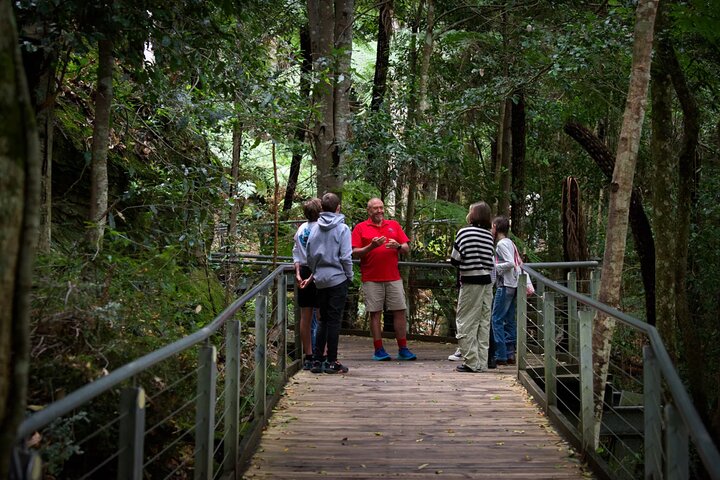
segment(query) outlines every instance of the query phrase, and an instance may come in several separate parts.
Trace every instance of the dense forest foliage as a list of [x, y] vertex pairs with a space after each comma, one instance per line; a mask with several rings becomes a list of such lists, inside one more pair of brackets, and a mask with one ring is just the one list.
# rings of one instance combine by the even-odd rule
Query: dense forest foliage
[[[411, 259], [444, 260], [455, 228], [463, 223], [468, 204], [482, 200], [512, 218], [512, 231], [529, 259], [551, 261], [603, 258], [612, 178], [629, 87], [637, 3], [632, 1], [340, 0], [249, 0], [167, 1], [0, 0], [2, 115], [0, 130], [2, 244], [5, 253], [20, 242], [37, 243], [29, 317], [29, 404], [42, 405], [113, 368], [206, 324], [235, 296], [235, 277], [210, 260], [211, 253], [243, 252], [288, 255], [294, 226], [284, 220], [302, 218], [301, 201], [329, 190], [340, 193], [349, 224], [364, 219], [366, 200], [379, 195], [413, 239]], [[657, 326], [713, 438], [720, 441], [720, 243], [720, 10], [714, 0], [661, 0], [655, 21], [649, 92], [635, 170], [619, 307]], [[20, 185], [35, 174], [39, 183], [38, 228], [15, 229]], [[35, 124], [18, 133], [20, 122], [9, 115], [16, 96], [9, 87], [23, 71]], [[19, 142], [36, 128], [38, 166], [21, 175], [8, 142]], [[5, 404], [9, 396], [11, 317], [2, 313], [0, 403]], [[3, 287], [14, 287], [5, 277], [23, 262], [3, 263]], [[451, 229], [422, 228], [437, 220], [450, 220]], [[23, 62], [13, 63], [15, 46]]]

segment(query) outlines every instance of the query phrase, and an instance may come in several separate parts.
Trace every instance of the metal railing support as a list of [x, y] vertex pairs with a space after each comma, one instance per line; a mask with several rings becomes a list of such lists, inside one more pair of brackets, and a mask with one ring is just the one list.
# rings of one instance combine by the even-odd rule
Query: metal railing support
[[287, 352], [287, 333], [286, 329], [287, 325], [287, 275], [281, 275], [277, 277], [277, 301], [276, 324], [280, 329], [280, 347], [278, 363], [284, 380], [286, 374]]
[[261, 294], [257, 296], [255, 306], [255, 339], [256, 343], [255, 354], [255, 382], [254, 386], [255, 406], [255, 417], [263, 423], [266, 415], [266, 386], [267, 356], [266, 352], [267, 342], [267, 290]]
[[300, 307], [297, 299], [299, 298], [299, 289], [296, 280], [294, 283], [294, 291], [293, 296], [294, 302], [294, 348], [295, 354], [293, 358], [302, 360], [304, 355], [313, 353], [311, 352], [305, 352], [303, 349], [300, 330]]
[[143, 462], [145, 415], [145, 390], [141, 387], [131, 387], [123, 390], [121, 394], [119, 414], [120, 418], [118, 470], [118, 480], [139, 480], [143, 478]]
[[663, 446], [661, 424], [662, 413], [661, 404], [661, 374], [653, 351], [651, 346], [645, 345], [643, 349], [643, 392], [644, 430], [645, 480], [661, 480], [663, 471], [662, 464], [662, 450]]
[[525, 370], [527, 363], [526, 357], [527, 341], [527, 296], [526, 285], [527, 273], [522, 273], [519, 277], [516, 298], [517, 306], [516, 304], [517, 343], [516, 350], [517, 372], [518, 378], [521, 372]]
[[196, 410], [195, 435], [195, 480], [209, 480], [213, 478], [213, 457], [214, 441], [217, 363], [217, 351], [214, 345], [208, 344], [200, 348], [198, 361], [199, 365]]
[[239, 449], [240, 410], [241, 352], [241, 322], [237, 320], [231, 320], [226, 325], [226, 355], [224, 405], [225, 409], [224, 434], [224, 445], [223, 474], [236, 474]]
[[577, 312], [578, 320], [579, 354], [580, 394], [581, 410], [580, 414], [582, 443], [586, 449], [591, 449], [594, 444], [594, 412], [593, 389], [592, 341], [592, 325], [594, 312], [590, 310], [582, 310]]
[[688, 430], [683, 422], [681, 417], [672, 403], [668, 403], [665, 407], [666, 442], [665, 446], [666, 458], [666, 476], [667, 480], [687, 480], [689, 477], [689, 437]]
[[601, 271], [596, 268], [590, 270], [590, 297], [597, 300], [598, 298], [600, 286], [601, 276]]
[[[567, 327], [568, 339], [568, 350], [570, 355], [577, 358], [579, 351], [578, 325], [577, 300], [571, 296], [568, 297], [567, 310], [568, 323]], [[567, 287], [574, 292], [577, 292], [577, 275], [575, 271], [572, 271], [567, 273]]]
[[546, 409], [557, 404], [556, 365], [556, 353], [555, 336], [553, 332], [555, 332], [555, 316], [554, 307], [555, 309], [554, 294], [551, 292], [544, 292], [543, 308], [544, 326], [545, 333], [544, 342], [544, 359], [545, 379]]
[[541, 283], [538, 283], [536, 289], [536, 294], [539, 300], [537, 308], [537, 342], [539, 346], [544, 346], [544, 334], [545, 330], [544, 321], [544, 301], [545, 285]]

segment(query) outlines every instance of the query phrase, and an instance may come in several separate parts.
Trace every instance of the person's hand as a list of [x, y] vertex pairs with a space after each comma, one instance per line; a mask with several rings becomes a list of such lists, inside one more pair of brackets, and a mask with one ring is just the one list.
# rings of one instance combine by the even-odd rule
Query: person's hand
[[310, 283], [312, 280], [312, 276], [308, 278], [300, 281], [299, 284], [299, 288], [302, 289], [306, 288]]
[[398, 249], [402, 246], [401, 245], [398, 241], [394, 239], [389, 239], [385, 245], [385, 248], [393, 249], [400, 250]]
[[385, 236], [381, 236], [379, 237], [375, 237], [372, 239], [372, 243], [373, 247], [374, 248], [378, 247], [383, 244], [387, 241], [387, 238]]

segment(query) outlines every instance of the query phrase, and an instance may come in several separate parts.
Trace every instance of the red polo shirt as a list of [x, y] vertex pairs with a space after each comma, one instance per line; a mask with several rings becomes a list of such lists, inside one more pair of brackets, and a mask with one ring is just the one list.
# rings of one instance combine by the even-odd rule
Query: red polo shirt
[[[384, 282], [400, 280], [401, 278], [398, 266], [399, 254], [398, 249], [386, 248], [382, 245], [371, 250], [361, 259], [360, 266], [363, 282]], [[401, 244], [410, 241], [397, 221], [384, 219], [379, 227], [369, 219], [356, 225], [352, 232], [352, 248], [361, 248], [371, 243], [374, 237], [384, 236], [388, 239], [394, 239]]]

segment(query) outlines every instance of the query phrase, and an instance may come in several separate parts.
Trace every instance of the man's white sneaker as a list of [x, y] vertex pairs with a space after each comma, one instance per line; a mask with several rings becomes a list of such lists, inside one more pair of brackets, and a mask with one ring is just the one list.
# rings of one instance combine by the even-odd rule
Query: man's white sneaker
[[448, 360], [451, 361], [461, 361], [464, 359], [462, 354], [460, 350], [458, 348], [455, 353], [449, 356], [448, 355]]

